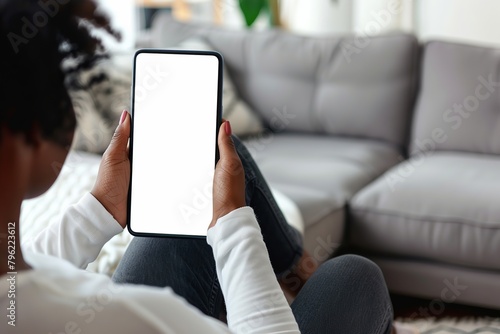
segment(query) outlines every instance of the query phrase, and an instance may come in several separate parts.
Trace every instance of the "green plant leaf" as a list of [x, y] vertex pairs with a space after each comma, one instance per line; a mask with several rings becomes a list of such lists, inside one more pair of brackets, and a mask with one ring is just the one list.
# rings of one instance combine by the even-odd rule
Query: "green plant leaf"
[[261, 11], [266, 5], [267, 4], [267, 0], [239, 0], [239, 5], [245, 19], [246, 24], [250, 27], [255, 21], [259, 15]]

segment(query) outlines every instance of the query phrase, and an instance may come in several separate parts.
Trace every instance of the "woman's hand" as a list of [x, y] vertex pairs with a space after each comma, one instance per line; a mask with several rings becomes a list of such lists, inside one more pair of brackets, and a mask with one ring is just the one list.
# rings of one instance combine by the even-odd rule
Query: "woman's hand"
[[238, 208], [245, 206], [245, 179], [243, 167], [240, 159], [237, 153], [231, 137], [231, 127], [229, 121], [224, 121], [219, 129], [218, 144], [220, 155], [220, 159], [216, 165], [213, 188], [213, 218], [209, 228], [214, 226], [219, 218]]
[[118, 222], [122, 227], [126, 227], [127, 207], [127, 202], [130, 179], [131, 168], [129, 158], [128, 142], [130, 135], [130, 117], [127, 111], [123, 111], [118, 127], [116, 129], [110, 144], [103, 155], [100, 165], [96, 181], [91, 193], [106, 209]]

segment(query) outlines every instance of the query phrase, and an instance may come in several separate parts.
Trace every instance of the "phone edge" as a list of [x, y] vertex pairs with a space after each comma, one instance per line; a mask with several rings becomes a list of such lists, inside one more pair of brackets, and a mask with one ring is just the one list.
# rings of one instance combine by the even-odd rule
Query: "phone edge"
[[137, 232], [132, 229], [130, 222], [131, 199], [133, 166], [132, 162], [133, 158], [133, 133], [134, 119], [133, 115], [134, 111], [134, 105], [135, 99], [134, 92], [136, 76], [136, 59], [139, 54], [144, 53], [158, 53], [175, 54], [208, 55], [215, 56], [218, 60], [218, 72], [217, 107], [215, 139], [214, 141], [215, 147], [215, 159], [214, 170], [220, 158], [220, 156], [217, 142], [220, 126], [222, 123], [222, 114], [223, 108], [222, 104], [223, 96], [223, 78], [224, 60], [223, 55], [216, 51], [190, 50], [162, 49], [156, 48], [142, 48], [135, 51], [133, 58], [132, 83], [131, 84], [131, 101], [129, 114], [131, 122], [129, 148], [130, 174], [129, 186], [127, 198], [127, 213], [126, 226], [129, 233], [134, 237], [173, 238], [202, 239], [206, 239], [206, 235], [185, 235], [169, 234], [147, 233]]

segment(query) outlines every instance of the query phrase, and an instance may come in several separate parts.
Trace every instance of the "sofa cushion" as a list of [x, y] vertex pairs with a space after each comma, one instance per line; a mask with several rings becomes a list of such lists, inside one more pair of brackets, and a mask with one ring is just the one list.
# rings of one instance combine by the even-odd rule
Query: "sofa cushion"
[[332, 237], [339, 242], [343, 237], [344, 221], [344, 210], [347, 202], [356, 192], [392, 166], [398, 162], [398, 151], [388, 145], [366, 140], [341, 138], [300, 134], [271, 134], [245, 141], [247, 147], [259, 166], [263, 174], [272, 187], [277, 189], [292, 199], [298, 206], [303, 216], [306, 232], [318, 224], [325, 224], [327, 230], [337, 233]]
[[443, 42], [430, 42], [425, 47], [424, 52], [421, 83], [421, 87], [414, 117], [411, 146], [412, 153], [433, 150], [464, 151], [491, 154], [500, 154], [500, 75], [498, 68], [500, 61], [500, 49], [494, 49]]
[[[278, 30], [259, 32], [231, 30], [185, 24], [174, 21], [167, 15], [159, 15], [154, 22], [155, 47], [162, 47], [176, 39], [172, 35], [185, 37], [201, 35], [217, 50], [223, 54], [226, 63], [241, 96], [257, 112], [270, 127], [280, 130], [341, 135], [385, 141], [400, 147], [405, 146], [415, 92], [416, 68], [419, 47], [416, 39], [413, 35], [397, 34], [374, 37], [360, 47], [352, 36], [344, 37], [335, 36], [323, 38], [302, 37]], [[278, 115], [285, 109], [294, 118], [293, 122], [281, 123]]]
[[351, 240], [356, 246], [381, 253], [413, 257], [478, 268], [500, 270], [500, 207], [499, 203], [500, 185], [500, 157], [462, 153], [437, 152], [420, 160], [412, 159], [393, 168], [354, 197], [350, 205]]

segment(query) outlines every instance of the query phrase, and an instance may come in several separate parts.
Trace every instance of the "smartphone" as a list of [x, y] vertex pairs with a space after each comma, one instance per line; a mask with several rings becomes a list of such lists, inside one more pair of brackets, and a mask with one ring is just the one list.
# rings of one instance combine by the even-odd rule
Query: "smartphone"
[[221, 122], [222, 102], [222, 78], [223, 58], [218, 52], [202, 51], [143, 49], [135, 52], [132, 88], [131, 131], [129, 150], [131, 165], [131, 178], [128, 201], [127, 225], [130, 233], [135, 236], [186, 237], [206, 237], [207, 229], [212, 219], [212, 189], [215, 166], [219, 157], [217, 145], [218, 128]]

